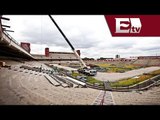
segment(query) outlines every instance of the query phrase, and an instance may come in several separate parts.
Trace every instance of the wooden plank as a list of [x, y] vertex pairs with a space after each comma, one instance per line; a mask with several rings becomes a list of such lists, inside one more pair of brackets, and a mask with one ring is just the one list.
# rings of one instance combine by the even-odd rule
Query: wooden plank
[[44, 75], [44, 76], [49, 82], [55, 86], [60, 86], [60, 83], [59, 83], [52, 78], [48, 75]]

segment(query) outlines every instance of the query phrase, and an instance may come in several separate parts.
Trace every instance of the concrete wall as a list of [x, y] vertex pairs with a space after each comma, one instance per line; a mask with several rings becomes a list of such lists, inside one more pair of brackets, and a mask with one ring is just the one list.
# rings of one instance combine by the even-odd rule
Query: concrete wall
[[[2, 35], [2, 28], [1, 23], [1, 19], [0, 20], [0, 39]], [[1, 17], [1, 16], [0, 14], [0, 19]]]

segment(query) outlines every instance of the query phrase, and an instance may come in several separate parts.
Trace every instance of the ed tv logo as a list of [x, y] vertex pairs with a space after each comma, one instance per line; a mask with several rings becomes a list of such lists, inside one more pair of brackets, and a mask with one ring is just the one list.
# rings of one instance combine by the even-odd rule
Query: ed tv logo
[[142, 25], [140, 19], [141, 18], [115, 18], [116, 22], [116, 29], [115, 33], [140, 33]]

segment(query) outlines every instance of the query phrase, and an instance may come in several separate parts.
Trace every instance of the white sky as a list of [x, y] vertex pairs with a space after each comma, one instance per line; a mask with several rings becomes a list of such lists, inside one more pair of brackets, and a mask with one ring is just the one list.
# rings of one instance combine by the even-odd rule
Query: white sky
[[[104, 57], [110, 58], [111, 57], [115, 58], [115, 55], [118, 54], [122, 57], [138, 56], [147, 55], [160, 55], [160, 37], [112, 37], [109, 30], [108, 26], [103, 15], [52, 15], [52, 16], [67, 37], [75, 48], [81, 50], [81, 57], [91, 57], [95, 58]], [[31, 53], [38, 54], [44, 54], [45, 47], [49, 47], [51, 52], [58, 51], [71, 51], [71, 49], [63, 37], [47, 15], [4, 15], [4, 17], [10, 18], [10, 21], [2, 21], [3, 25], [4, 24], [12, 26], [9, 29], [16, 31], [13, 33], [8, 33], [18, 42], [27, 42], [31, 43]]]

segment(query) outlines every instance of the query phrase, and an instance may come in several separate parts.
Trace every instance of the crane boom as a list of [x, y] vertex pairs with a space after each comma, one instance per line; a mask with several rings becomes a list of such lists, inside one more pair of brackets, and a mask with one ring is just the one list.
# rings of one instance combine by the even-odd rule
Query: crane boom
[[57, 28], [67, 42], [68, 43], [72, 50], [78, 58], [81, 63], [83, 67], [86, 67], [85, 63], [83, 61], [76, 51], [75, 49], [68, 39], [59, 27], [58, 25], [52, 17], [53, 16], [49, 15], [50, 18]]

